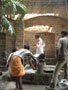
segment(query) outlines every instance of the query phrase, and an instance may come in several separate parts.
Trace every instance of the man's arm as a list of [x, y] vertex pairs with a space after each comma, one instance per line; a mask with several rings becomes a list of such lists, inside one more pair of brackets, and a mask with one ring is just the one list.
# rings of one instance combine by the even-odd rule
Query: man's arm
[[29, 62], [30, 66], [34, 69], [35, 69], [36, 63], [30, 59]]
[[6, 67], [7, 67], [8, 69], [9, 65], [11, 59], [12, 53], [11, 53], [8, 58], [7, 61]]
[[36, 46], [38, 47], [36, 48], [40, 48], [43, 43], [43, 42], [44, 41], [40, 40], [38, 41]]
[[35, 69], [35, 67], [38, 62], [37, 58], [34, 57], [32, 53], [27, 53], [26, 55], [30, 58], [28, 58], [30, 66], [34, 69]]
[[56, 49], [56, 58], [59, 59], [59, 53], [60, 53], [59, 49]]
[[59, 59], [60, 51], [62, 44], [61, 45], [62, 40], [60, 39], [59, 39], [57, 44], [56, 51], [56, 55], [57, 59]]

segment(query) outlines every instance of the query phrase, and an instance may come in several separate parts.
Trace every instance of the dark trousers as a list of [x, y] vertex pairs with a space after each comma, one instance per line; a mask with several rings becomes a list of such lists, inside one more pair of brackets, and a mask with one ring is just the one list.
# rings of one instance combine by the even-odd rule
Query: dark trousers
[[65, 64], [64, 67], [64, 79], [67, 79], [67, 64]]
[[[58, 74], [62, 67], [64, 67], [64, 79], [67, 79], [67, 65], [68, 59], [63, 60], [65, 59], [61, 60], [58, 60], [57, 65], [56, 63], [56, 67], [54, 71], [53, 76], [54, 88], [57, 88], [56, 87], [58, 78]], [[54, 90], [55, 90], [56, 89], [54, 89]]]

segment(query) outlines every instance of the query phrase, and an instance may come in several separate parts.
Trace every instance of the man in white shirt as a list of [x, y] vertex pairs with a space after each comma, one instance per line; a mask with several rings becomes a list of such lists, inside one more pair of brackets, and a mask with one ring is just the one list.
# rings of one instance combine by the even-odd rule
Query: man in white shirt
[[44, 53], [45, 42], [44, 44], [44, 42], [40, 36], [41, 35], [35, 35], [36, 43], [36, 54], [40, 54]]

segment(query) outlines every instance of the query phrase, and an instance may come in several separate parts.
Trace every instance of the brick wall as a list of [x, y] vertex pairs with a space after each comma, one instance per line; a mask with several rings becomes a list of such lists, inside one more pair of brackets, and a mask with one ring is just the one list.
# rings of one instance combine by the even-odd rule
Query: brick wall
[[6, 35], [6, 46], [5, 44], [6, 50], [9, 56], [9, 53], [11, 53], [13, 48], [15, 47], [15, 37], [14, 36], [10, 36], [7, 32]]
[[68, 26], [68, 19], [60, 18], [62, 17], [52, 16], [45, 16], [41, 15], [43, 16], [39, 16], [32, 18], [28, 19], [24, 21], [25, 27], [25, 28], [37, 25], [47, 25], [55, 27], [55, 28], [57, 27], [61, 28], [59, 27], [63, 28], [67, 28], [65, 27]]
[[68, 18], [67, 9], [68, 11], [68, 5], [67, 7], [64, 1], [64, 3], [60, 2], [62, 3], [58, 3], [59, 0], [57, 0], [56, 4], [54, 1], [56, 0], [54, 0], [51, 4], [51, 0], [50, 2], [47, 0], [42, 1], [44, 0], [25, 0], [22, 2], [26, 5], [27, 9], [27, 13], [41, 13], [39, 14], [48, 13], [54, 13], [61, 17]]
[[30, 49], [34, 54], [36, 51], [35, 38], [35, 34], [38, 33], [39, 33], [41, 37], [44, 41], [46, 45], [44, 49], [45, 52], [47, 57], [55, 57], [55, 34], [53, 33], [44, 32], [36, 30], [34, 32], [33, 30], [31, 31], [27, 30], [27, 32], [25, 29], [24, 34], [24, 43], [27, 44], [27, 42], [30, 46]]
[[45, 51], [46, 57], [53, 57], [54, 59], [55, 55], [55, 34], [54, 33], [42, 32], [43, 33], [39, 33], [41, 37], [42, 37], [45, 42]]
[[[55, 39], [55, 40], [55, 44], [57, 44], [58, 38], [59, 40], [61, 30], [64, 29], [68, 29], [68, 22], [67, 17], [68, 19], [67, 10], [68, 6], [67, 5], [67, 9], [64, 3], [60, 4], [54, 3], [48, 4], [47, 2], [45, 3], [44, 4], [45, 0], [44, 1], [43, 3], [42, 0], [39, 0], [40, 1], [42, 2], [37, 2], [38, 0], [31, 0], [33, 1], [29, 0], [27, 1], [25, 0], [24, 3], [26, 5], [27, 9], [27, 13], [39, 13], [37, 14], [41, 13], [39, 14], [49, 13], [53, 13], [57, 15], [59, 17], [54, 17], [50, 16], [52, 17], [47, 17], [43, 16], [41, 17], [33, 18], [24, 22], [25, 23], [25, 27], [30, 27], [34, 25], [46, 25], [51, 26], [53, 27], [51, 34], [49, 33], [46, 34], [46, 38], [45, 39], [46, 43], [48, 47], [48, 50], [46, 50], [46, 54], [49, 55], [50, 55], [51, 52], [55, 53], [53, 52], [55, 52], [54, 50], [52, 51], [48, 45], [47, 43], [48, 43], [50, 42], [50, 44], [49, 45], [51, 44], [51, 48], [53, 47], [51, 43], [52, 43], [52, 41], [54, 41], [53, 39]], [[18, 46], [16, 47], [22, 48], [23, 46], [23, 44], [28, 43], [30, 44], [31, 50], [31, 51], [35, 53], [35, 44], [34, 40], [35, 40], [34, 36], [36, 33], [40, 33], [42, 31], [37, 32], [39, 31], [32, 31], [30, 33], [28, 29], [26, 32], [26, 29], [24, 34], [23, 32], [24, 28], [23, 27], [23, 22], [21, 21], [11, 21], [13, 24], [15, 28], [17, 36], [16, 34], [16, 37], [12, 36], [11, 38], [7, 33], [6, 36], [6, 45], [5, 43], [6, 50], [9, 54], [10, 53], [13, 47]], [[44, 37], [42, 37], [44, 40], [45, 35], [42, 34]], [[55, 36], [52, 33], [56, 33]], [[53, 40], [51, 41], [50, 41], [50, 38]], [[23, 42], [23, 38], [24, 36], [24, 40]], [[53, 42], [53, 46], [54, 45], [54, 42]], [[47, 51], [50, 50], [49, 52]], [[53, 38], [54, 36], [55, 38]], [[29, 2], [30, 1], [32, 2]], [[64, 19], [65, 18], [67, 19]], [[45, 33], [45, 30], [44, 31]]]
[[[61, 32], [61, 30], [66, 29], [68, 30], [68, 20], [60, 17], [56, 17], [56, 16], [38, 16], [38, 17], [36, 17], [26, 20], [24, 22], [25, 23], [25, 28], [29, 28], [29, 27], [36, 26], [36, 25], [44, 25], [45, 26], [48, 25], [49, 27], [53, 27], [52, 30], [53, 33], [56, 33], [56, 44], [60, 36], [60, 32]], [[44, 32], [45, 32], [45, 29], [44, 29]], [[48, 30], [47, 32], [49, 32]], [[33, 29], [32, 29], [33, 30]], [[48, 29], [49, 30], [49, 29]]]
[[[68, 20], [60, 17], [52, 16], [41, 16], [33, 18], [23, 21], [25, 22], [25, 28], [26, 28], [24, 32], [24, 41], [25, 43], [29, 43], [31, 48], [31, 51], [35, 53], [35, 47], [36, 49], [35, 44], [35, 38], [34, 37], [36, 33], [40, 33], [43, 32], [42, 37], [45, 41], [46, 43], [46, 48], [45, 46], [46, 50], [46, 55], [50, 57], [55, 56], [55, 51], [56, 47], [55, 49], [58, 39], [59, 39], [61, 35], [60, 34], [61, 30], [66, 29], [64, 30], [68, 30]], [[41, 29], [37, 28], [37, 29], [34, 27], [32, 29], [32, 26], [35, 26], [37, 25], [44, 25], [44, 26], [48, 25], [49, 27], [50, 28], [46, 30], [41, 27]], [[51, 26], [52, 28], [53, 26], [51, 33], [46, 33], [47, 32], [49, 32]], [[45, 36], [45, 32], [46, 34]]]
[[[16, 47], [22, 48], [23, 46], [23, 33], [24, 31], [23, 26], [23, 22], [21, 21], [16, 22], [18, 21], [9, 20], [12, 22], [12, 23], [15, 29], [16, 33], [16, 37], [13, 35], [11, 36], [8, 31], [9, 30], [4, 30], [2, 31], [1, 29], [2, 33], [0, 31], [0, 65], [4, 66], [6, 64], [6, 60], [7, 60], [8, 56], [12, 51], [13, 48]], [[6, 58], [5, 57], [6, 54]]]
[[[9, 53], [11, 52], [12, 48], [14, 48], [16, 45], [17, 47], [22, 48], [23, 47], [23, 44], [29, 43], [30, 47], [31, 47], [31, 50], [33, 53], [35, 53], [35, 48], [37, 48], [35, 47], [35, 42], [34, 42], [35, 41], [35, 38], [34, 37], [36, 33], [40, 33], [41, 31], [37, 29], [37, 30], [34, 31], [34, 30], [30, 31], [29, 29], [27, 30], [25, 29], [25, 32], [23, 27], [23, 22], [22, 21], [18, 21], [16, 22], [16, 21], [12, 21], [12, 22], [14, 26], [16, 31], [16, 37], [13, 36], [12, 37], [9, 36], [8, 33], [6, 33], [6, 51]], [[42, 25], [48, 25], [48, 26], [52, 26], [53, 28], [51, 33], [55, 33], [55, 37], [54, 34], [46, 34], [47, 39], [45, 38], [46, 43], [49, 43], [50, 42], [50, 43], [52, 43], [52, 41], [54, 41], [53, 39], [55, 39], [55, 44], [57, 44], [57, 42], [60, 36], [60, 33], [62, 29], [68, 29], [68, 20], [62, 18], [52, 17], [49, 18], [47, 17], [47, 18], [46, 17], [37, 17], [37, 18], [31, 19], [25, 22], [25, 26], [28, 26], [28, 27], [32, 25], [41, 25], [42, 24]], [[53, 42], [53, 45], [51, 44], [51, 47], [49, 46], [48, 45], [50, 45], [50, 44], [47, 44], [48, 47], [48, 50], [46, 50], [46, 54], [47, 54], [47, 56], [53, 56], [53, 54], [55, 55], [54, 52], [56, 51], [53, 49], [53, 52], [52, 55], [51, 55], [52, 50], [50, 48], [55, 47], [53, 46], [54, 45], [54, 42]], [[52, 37], [52, 41], [50, 42], [50, 39]], [[45, 30], [42, 31], [45, 32]], [[48, 38], [49, 36], [50, 38]], [[25, 37], [23, 38], [23, 37]], [[24, 39], [24, 41], [23, 40]], [[47, 39], [49, 39], [47, 40]], [[44, 39], [44, 38], [43, 38]], [[49, 41], [49, 42], [48, 41]], [[50, 51], [49, 51], [50, 50]]]
[[15, 22], [14, 26], [15, 24], [16, 34], [16, 41], [15, 46], [19, 47], [20, 48], [24, 47], [23, 46], [24, 41], [23, 40], [24, 34], [24, 30], [23, 21], [19, 21]]
[[[41, 34], [41, 37], [45, 40], [46, 44], [46, 54], [50, 56], [50, 55], [53, 56], [53, 54], [56, 55], [54, 54], [55, 50], [55, 44], [57, 44], [58, 38], [59, 40], [61, 30], [64, 29], [68, 29], [68, 16], [67, 11], [68, 7], [67, 5], [67, 9], [64, 3], [60, 4], [55, 3], [47, 4], [49, 3], [45, 3], [44, 4], [45, 0], [44, 1], [43, 3], [42, 0], [41, 0], [38, 1], [41, 1], [41, 2], [37, 2], [38, 0], [28, 0], [28, 1], [25, 0], [24, 3], [26, 5], [27, 9], [27, 13], [39, 13], [37, 14], [41, 13], [39, 14], [49, 13], [53, 13], [57, 15], [59, 17], [51, 17], [53, 16], [49, 17], [46, 17], [42, 16], [44, 17], [39, 17], [28, 20], [24, 22], [25, 23], [25, 27], [29, 27], [35, 25], [45, 25], [52, 26], [53, 28], [52, 32], [50, 33], [46, 33], [46, 36], [45, 34]], [[17, 36], [16, 34], [16, 37], [12, 36], [11, 38], [6, 32], [6, 37], [5, 35], [3, 42], [1, 37], [0, 36], [1, 40], [0, 38], [0, 44], [1, 45], [1, 42], [5, 44], [2, 45], [3, 46], [3, 50], [2, 49], [2, 48], [0, 45], [0, 50], [1, 51], [2, 51], [5, 50], [9, 53], [11, 52], [12, 48], [16, 46], [20, 48], [24, 47], [23, 46], [23, 44], [28, 43], [29, 43], [29, 44], [31, 48], [31, 50], [34, 54], [35, 52], [35, 47], [36, 49], [35, 45], [35, 41], [34, 43], [35, 39], [34, 36], [36, 33], [40, 33], [41, 31], [38, 32], [37, 30], [35, 31], [28, 32], [30, 31], [25, 29], [25, 30], [24, 32], [23, 22], [24, 21], [11, 21], [13, 24], [15, 28]], [[54, 47], [53, 52], [52, 50], [53, 46]], [[24, 37], [24, 42], [23, 40]], [[5, 41], [6, 39], [6, 43]], [[53, 53], [51, 53], [52, 51]], [[29, 2], [30, 1], [32, 2]], [[67, 19], [64, 19], [65, 18]], [[45, 30], [44, 31], [45, 33]]]
[[0, 33], [0, 60], [2, 57], [2, 55], [6, 47], [5, 48], [6, 41], [6, 37], [5, 33]]
[[[13, 35], [11, 36], [6, 29], [5, 35], [6, 33], [5, 40], [5, 45], [4, 43], [5, 49], [3, 50], [6, 50], [8, 54], [11, 53], [13, 48], [15, 47], [22, 48], [23, 46], [23, 34], [24, 36], [23, 32], [24, 32], [23, 26], [23, 22], [19, 21], [20, 22], [13, 21], [11, 20], [12, 23], [15, 29], [16, 35], [16, 36]], [[0, 48], [1, 50], [1, 46]], [[2, 40], [3, 40], [3, 39], [2, 38]], [[0, 39], [0, 41], [1, 41], [1, 40]]]

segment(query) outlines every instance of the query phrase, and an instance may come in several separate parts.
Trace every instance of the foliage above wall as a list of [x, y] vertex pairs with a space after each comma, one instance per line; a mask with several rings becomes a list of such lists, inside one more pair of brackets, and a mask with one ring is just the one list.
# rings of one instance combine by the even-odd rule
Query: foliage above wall
[[[13, 14], [14, 17], [16, 14], [19, 14], [19, 13], [21, 14], [24, 15], [26, 13], [26, 7], [18, 1], [17, 0], [0, 0], [0, 26], [2, 28], [3, 27], [3, 28], [7, 28], [9, 32], [12, 34], [14, 33], [14, 29], [11, 23], [10, 23], [10, 21], [7, 19], [6, 15], [10, 15], [10, 14]], [[19, 9], [21, 9], [21, 13], [19, 12]], [[18, 8], [20, 8], [18, 9]], [[11, 13], [10, 12], [11, 12]]]

